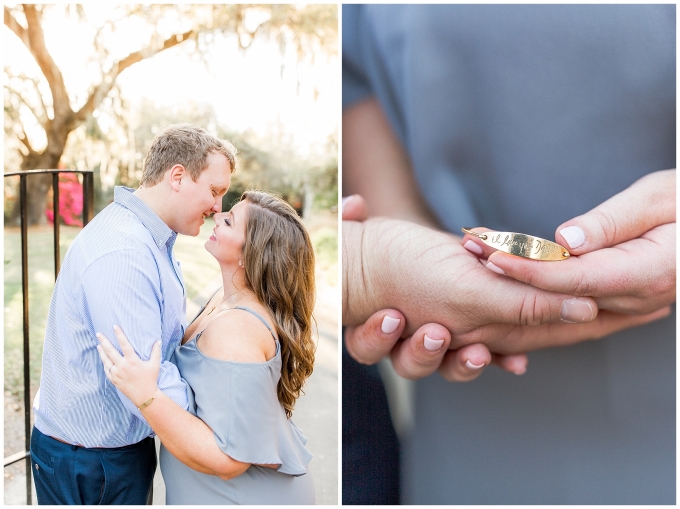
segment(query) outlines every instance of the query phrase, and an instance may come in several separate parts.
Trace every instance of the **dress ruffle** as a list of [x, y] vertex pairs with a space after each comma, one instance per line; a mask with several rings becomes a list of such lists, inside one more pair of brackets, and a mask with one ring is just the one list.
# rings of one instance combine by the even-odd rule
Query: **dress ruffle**
[[175, 350], [174, 360], [183, 376], [192, 388], [193, 411], [213, 430], [217, 444], [223, 452], [238, 461], [256, 464], [277, 464], [279, 472], [295, 476], [307, 473], [306, 465], [312, 460], [312, 454], [305, 447], [307, 439], [291, 420], [286, 418], [285, 411], [277, 397], [276, 390], [281, 368], [280, 344], [276, 340], [276, 355], [268, 361], [260, 363], [245, 363], [219, 360], [205, 356], [197, 347], [196, 338]]

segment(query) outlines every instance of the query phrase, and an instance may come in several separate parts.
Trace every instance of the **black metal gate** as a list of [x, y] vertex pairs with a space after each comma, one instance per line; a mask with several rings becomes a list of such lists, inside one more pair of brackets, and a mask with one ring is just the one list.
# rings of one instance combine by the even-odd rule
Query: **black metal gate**
[[82, 221], [84, 226], [92, 219], [94, 211], [94, 178], [92, 170], [70, 170], [46, 169], [21, 172], [5, 173], [5, 177], [16, 176], [20, 178], [19, 189], [21, 244], [23, 319], [24, 399], [25, 449], [3, 459], [5, 467], [22, 460], [26, 461], [26, 495], [27, 505], [32, 505], [32, 497], [31, 492], [32, 482], [30, 454], [31, 415], [29, 353], [29, 312], [28, 289], [28, 248], [27, 179], [33, 175], [42, 174], [52, 174], [54, 225], [54, 257], [55, 281], [60, 269], [59, 222], [59, 207], [60, 203], [59, 188], [59, 173], [83, 174], [83, 198]]

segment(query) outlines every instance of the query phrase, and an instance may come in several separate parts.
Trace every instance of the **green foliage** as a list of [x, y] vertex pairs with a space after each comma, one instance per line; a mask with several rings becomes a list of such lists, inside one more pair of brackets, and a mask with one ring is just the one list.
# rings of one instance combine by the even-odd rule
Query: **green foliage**
[[326, 152], [327, 156], [319, 158], [308, 176], [314, 195], [312, 207], [316, 211], [326, 211], [337, 212], [338, 200], [338, 161], [337, 157], [338, 149], [337, 139], [334, 137], [330, 137], [326, 146]]
[[312, 233], [312, 240], [318, 264], [325, 267], [337, 264], [338, 258], [338, 234], [337, 230], [329, 227], [322, 227]]
[[4, 222], [7, 224], [19, 195], [19, 177], [4, 177]]

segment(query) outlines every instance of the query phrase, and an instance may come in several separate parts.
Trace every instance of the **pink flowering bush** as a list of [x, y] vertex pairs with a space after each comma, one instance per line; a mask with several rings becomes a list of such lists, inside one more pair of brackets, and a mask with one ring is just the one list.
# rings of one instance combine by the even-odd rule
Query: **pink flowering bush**
[[[83, 209], [83, 192], [82, 185], [78, 179], [77, 174], [73, 173], [64, 173], [59, 175], [59, 213], [65, 225], [83, 227], [82, 221], [80, 217]], [[54, 214], [52, 208], [52, 202], [50, 201], [45, 212], [47, 218], [50, 223], [54, 223]]]

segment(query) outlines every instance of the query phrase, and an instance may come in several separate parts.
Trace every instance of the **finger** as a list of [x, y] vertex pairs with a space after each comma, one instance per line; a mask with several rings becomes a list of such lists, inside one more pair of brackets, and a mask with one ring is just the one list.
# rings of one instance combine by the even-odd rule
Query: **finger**
[[[487, 245], [479, 238], [466, 233], [464, 236], [462, 241], [463, 247], [480, 258], [485, 259], [497, 250]], [[477, 227], [470, 230], [479, 233], [491, 232], [495, 231], [485, 227]]]
[[103, 350], [109, 360], [114, 364], [119, 361], [123, 358], [121, 355], [111, 343], [109, 339], [103, 334], [98, 332], [96, 335], [100, 343], [100, 346]]
[[[600, 295], [601, 291], [602, 270], [592, 270], [593, 264], [600, 264], [608, 255], [602, 251], [584, 255], [580, 257], [573, 257], [560, 261], [550, 262], [533, 260], [516, 256], [501, 252], [492, 253], [485, 267], [497, 273], [502, 273], [520, 282], [551, 292], [570, 294], [574, 296], [595, 295]], [[602, 266], [607, 276], [609, 276], [608, 268], [616, 265], [616, 253], [612, 253], [609, 262]], [[612, 278], [607, 277], [611, 283]]]
[[507, 355], [516, 354], [548, 347], [572, 345], [583, 341], [599, 339], [624, 329], [640, 326], [664, 318], [670, 314], [670, 305], [647, 315], [625, 315], [606, 311], [602, 311], [593, 322], [585, 324], [546, 324], [536, 327], [515, 327], [502, 339], [489, 342], [488, 346], [492, 351]]
[[[586, 323], [596, 319], [598, 308], [594, 299], [589, 297], [575, 297], [567, 292], [559, 293], [548, 291], [532, 286], [533, 281], [525, 281], [519, 282], [507, 277], [499, 275], [494, 275], [495, 282], [483, 281], [480, 277], [475, 289], [478, 301], [483, 304], [471, 310], [479, 319], [478, 323], [524, 325], [535, 326], [547, 323], [563, 322], [576, 323]], [[512, 256], [499, 252], [494, 254], [489, 258], [488, 269], [493, 260], [500, 255]], [[503, 271], [496, 266], [494, 272]], [[567, 262], [544, 262], [550, 264]], [[485, 341], [472, 341], [485, 343]]]
[[647, 175], [626, 189], [585, 214], [572, 219], [559, 226], [555, 236], [558, 243], [568, 248], [572, 254], [578, 255], [613, 246], [638, 237], [655, 226], [675, 222], [675, 170], [666, 170]]
[[402, 335], [406, 321], [404, 316], [399, 311], [392, 309], [387, 309], [376, 312], [363, 325], [345, 328], [344, 340], [347, 351], [358, 363], [370, 365], [375, 364], [389, 353]]
[[441, 363], [443, 358], [447, 351], [451, 338], [450, 332], [442, 325], [431, 323], [421, 327], [409, 338], [399, 343], [392, 349], [391, 358], [395, 371], [402, 377], [413, 380], [425, 377], [435, 372]]
[[439, 369], [440, 374], [449, 381], [461, 382], [473, 380], [479, 376], [488, 365], [495, 364], [504, 370], [517, 375], [521, 375], [526, 372], [528, 361], [526, 354], [503, 355], [488, 352], [490, 350], [484, 345], [480, 343], [476, 343], [462, 347], [457, 350], [449, 351], [446, 355]]
[[528, 363], [528, 358], [526, 354], [522, 353], [523, 354], [514, 354], [508, 355], [492, 354], [492, 363], [497, 365], [506, 371], [510, 372], [517, 375], [521, 375], [526, 372]]
[[651, 313], [665, 307], [676, 300], [676, 294], [674, 290], [669, 292], [660, 292], [656, 294], [659, 299], [651, 299], [647, 297], [637, 297], [629, 296], [613, 297], [595, 298], [599, 309], [611, 311], [623, 314], [642, 315]]
[[113, 365], [113, 361], [109, 357], [102, 346], [103, 345], [97, 345], [97, 351], [100, 357], [107, 378], [109, 378], [109, 367]]
[[113, 329], [122, 351], [123, 355], [126, 356], [133, 354], [137, 357], [136, 353], [122, 330], [119, 326], [115, 325], [114, 324]]
[[456, 350], [449, 350], [445, 355], [438, 369], [438, 371], [443, 378], [451, 382], [464, 382], [476, 379], [492, 361], [492, 356], [487, 347], [482, 344], [472, 344]]
[[366, 201], [361, 195], [355, 194], [356, 195], [351, 195], [342, 199], [342, 220], [363, 221], [368, 218], [368, 209]]
[[[471, 312], [481, 319], [478, 323], [493, 323], [523, 325], [535, 325], [563, 321], [581, 323], [592, 321], [597, 315], [597, 303], [591, 297], [585, 297], [575, 300], [570, 292], [545, 291], [525, 285], [518, 285], [509, 278], [495, 278], [495, 282], [484, 281], [480, 278], [475, 291], [479, 301], [485, 304], [477, 307]], [[521, 258], [488, 248], [484, 250], [479, 263], [499, 275], [505, 275], [505, 271], [491, 261], [500, 255], [504, 255], [519, 259]], [[477, 242], [475, 246], [480, 245], [481, 240], [466, 234], [467, 242]], [[480, 227], [473, 230], [481, 233], [491, 231], [487, 228]], [[488, 261], [482, 258], [488, 255]], [[528, 281], [517, 279], [523, 282]]]
[[498, 251], [489, 257], [487, 267], [497, 272], [499, 271], [516, 280], [546, 291], [573, 295], [577, 297], [588, 296], [604, 297], [608, 296], [626, 294], [639, 290], [643, 280], [640, 276], [640, 258], [629, 252], [627, 246], [638, 241], [633, 241], [614, 248], [606, 248], [593, 252], [555, 262], [547, 262], [527, 259]]

